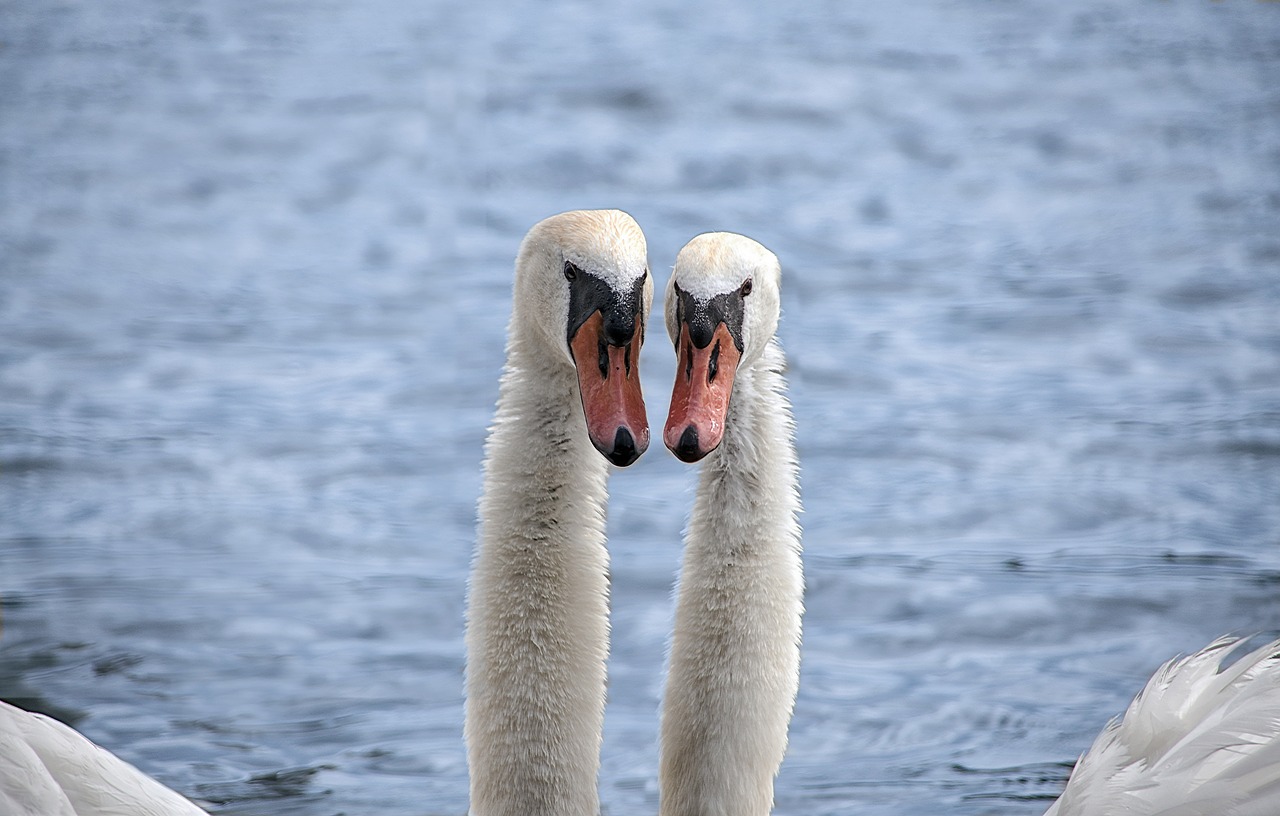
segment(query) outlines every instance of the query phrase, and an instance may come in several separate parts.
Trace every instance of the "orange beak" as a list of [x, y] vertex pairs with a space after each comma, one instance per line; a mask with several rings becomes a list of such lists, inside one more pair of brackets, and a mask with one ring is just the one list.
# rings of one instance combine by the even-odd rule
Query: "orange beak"
[[606, 338], [603, 313], [596, 311], [580, 326], [570, 342], [570, 348], [577, 372], [580, 391], [589, 436], [594, 446], [613, 464], [624, 467], [633, 463], [649, 447], [650, 435], [638, 371], [639, 354], [642, 344], [642, 331], [636, 331], [624, 345], [611, 345]]
[[691, 340], [688, 325], [682, 326], [678, 345], [678, 365], [670, 409], [664, 432], [665, 445], [682, 461], [689, 463], [697, 462], [715, 449], [722, 440], [735, 375], [741, 356], [727, 327], [721, 322], [714, 330], [711, 341], [705, 348], [698, 349]]

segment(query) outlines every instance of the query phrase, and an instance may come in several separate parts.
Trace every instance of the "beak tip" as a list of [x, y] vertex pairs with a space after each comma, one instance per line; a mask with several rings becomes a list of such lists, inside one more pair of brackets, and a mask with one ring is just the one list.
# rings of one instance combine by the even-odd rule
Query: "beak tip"
[[699, 436], [697, 428], [692, 424], [685, 427], [678, 440], [673, 445], [671, 439], [672, 434], [668, 434], [667, 446], [677, 458], [686, 463], [697, 463], [711, 451], [702, 449], [699, 445]]
[[619, 427], [616, 432], [611, 449], [601, 451], [610, 462], [619, 467], [626, 467], [632, 464], [647, 450], [648, 442], [648, 436], [647, 432], [641, 434], [641, 438], [638, 443], [627, 427]]

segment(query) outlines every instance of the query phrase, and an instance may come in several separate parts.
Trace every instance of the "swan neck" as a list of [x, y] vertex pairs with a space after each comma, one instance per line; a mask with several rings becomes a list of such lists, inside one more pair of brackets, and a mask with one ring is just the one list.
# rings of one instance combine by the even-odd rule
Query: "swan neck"
[[539, 353], [513, 332], [487, 449], [477, 551], [473, 564], [468, 606], [466, 731], [471, 778], [471, 813], [475, 816], [597, 816], [599, 809], [597, 782], [605, 693], [605, 662], [607, 655], [607, 557], [604, 545], [607, 464], [589, 443], [573, 368]]
[[686, 541], [662, 721], [660, 813], [664, 816], [691, 816], [714, 813], [766, 816], [773, 806], [773, 781], [782, 760], [798, 682], [803, 583], [800, 556], [798, 473], [793, 437], [793, 422], [782, 373], [784, 361], [780, 347], [773, 341], [758, 360], [738, 373], [720, 447], [704, 461]]

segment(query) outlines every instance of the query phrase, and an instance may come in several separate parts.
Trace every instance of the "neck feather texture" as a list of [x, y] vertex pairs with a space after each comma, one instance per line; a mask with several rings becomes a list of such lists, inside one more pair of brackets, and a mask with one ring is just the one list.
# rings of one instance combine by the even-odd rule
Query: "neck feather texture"
[[773, 808], [773, 780], [785, 752], [788, 726], [798, 685], [803, 583], [800, 555], [798, 468], [794, 444], [794, 425], [782, 375], [783, 353], [775, 340], [750, 368], [738, 371], [722, 443], [705, 461], [686, 540], [666, 693], [662, 707], [661, 816], [763, 816]]
[[480, 816], [595, 816], [599, 811], [597, 783], [605, 693], [608, 624], [605, 529], [607, 463], [589, 443], [573, 370], [530, 349], [531, 344], [512, 336], [497, 409], [487, 446], [478, 547], [473, 565], [468, 612], [466, 731], [471, 775], [471, 815]]

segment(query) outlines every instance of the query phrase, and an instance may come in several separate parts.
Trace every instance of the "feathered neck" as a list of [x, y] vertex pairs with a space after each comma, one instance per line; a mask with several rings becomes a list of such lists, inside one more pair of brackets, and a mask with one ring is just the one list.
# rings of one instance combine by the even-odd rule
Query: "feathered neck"
[[605, 530], [607, 464], [589, 443], [573, 370], [513, 331], [494, 422], [487, 445], [483, 495], [479, 504], [480, 528], [469, 599], [466, 737], [471, 771], [471, 813], [475, 816], [597, 816], [599, 809], [597, 782], [604, 705], [608, 623]]
[[721, 444], [703, 463], [686, 547], [712, 548], [721, 552], [756, 548], [799, 547], [800, 531], [796, 517], [800, 511], [797, 458], [794, 443], [794, 422], [784, 380], [785, 357], [776, 340], [771, 340], [763, 355], [750, 366], [738, 371]]
[[667, 687], [663, 706], [660, 811], [663, 816], [765, 816], [773, 806], [773, 780], [781, 762], [798, 681], [803, 582], [800, 560], [798, 470], [793, 439], [793, 423], [782, 374], [784, 360], [780, 347], [772, 340], [761, 359], [738, 372], [720, 446], [704, 460], [681, 573]]
[[546, 352], [529, 339], [515, 335], [509, 343], [495, 415], [486, 447], [484, 492], [481, 501], [481, 534], [483, 538], [492, 518], [484, 508], [509, 512], [538, 506], [555, 509], [562, 526], [569, 521], [568, 515], [583, 511], [585, 525], [568, 530], [580, 539], [604, 540], [603, 514], [607, 498], [608, 465], [590, 443], [573, 368], [561, 360], [548, 360]]

